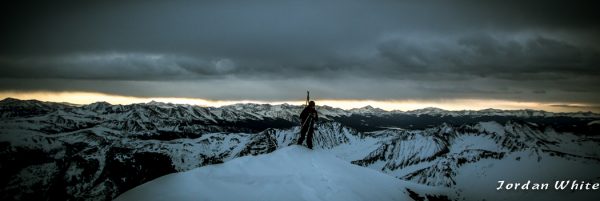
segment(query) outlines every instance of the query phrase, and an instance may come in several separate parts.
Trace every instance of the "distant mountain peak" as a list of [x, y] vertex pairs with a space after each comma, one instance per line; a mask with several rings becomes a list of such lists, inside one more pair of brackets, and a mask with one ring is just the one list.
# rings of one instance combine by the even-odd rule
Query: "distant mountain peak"
[[9, 102], [22, 101], [20, 99], [16, 99], [11, 97], [8, 97], [2, 100], [0, 100], [0, 102]]
[[62, 104], [66, 105], [67, 104], [61, 103], [48, 102], [44, 102], [37, 100], [33, 99], [27, 100], [22, 100], [14, 98], [9, 97], [0, 101], [0, 105], [11, 105], [16, 106], [16, 105], [28, 107], [44, 105], [45, 104]]
[[384, 113], [388, 112], [384, 110], [379, 108], [372, 107], [371, 105], [369, 105], [359, 108], [355, 108], [348, 110], [348, 111], [352, 112], [370, 114], [380, 113]]
[[366, 105], [368, 106], [361, 107], [364, 109], [376, 109], [370, 105]]
[[111, 105], [111, 104], [105, 101], [97, 101], [99, 102], [95, 102], [89, 105]]
[[8, 97], [2, 100], [0, 100], [0, 103], [17, 103], [34, 102], [42, 102], [34, 99], [27, 100], [23, 100], [10, 97]]
[[[543, 117], [560, 116], [583, 117], [600, 117], [600, 114], [591, 112], [577, 112], [561, 113], [549, 112], [541, 110], [526, 109], [514, 110], [506, 110], [490, 108], [481, 110], [465, 110], [455, 111], [447, 110], [435, 107], [428, 107], [420, 109], [405, 111], [396, 110], [388, 111], [368, 105], [360, 108], [346, 109], [342, 109], [324, 105], [317, 107], [320, 112], [324, 112], [332, 116], [348, 116], [353, 114], [386, 115], [395, 114], [418, 115], [449, 116], [498, 116]], [[165, 103], [153, 100], [147, 103], [140, 103], [125, 105], [120, 105], [126, 107], [130, 106], [137, 107], [142, 107], [151, 105], [166, 108], [174, 108], [180, 106], [189, 107], [204, 108], [220, 110], [224, 109], [240, 111], [288, 111], [294, 113], [303, 108], [303, 105], [296, 105], [284, 104], [278, 105], [251, 103], [239, 103], [217, 107], [182, 104]], [[0, 105], [6, 106], [13, 105], [19, 105], [25, 107], [68, 107], [99, 108], [107, 108], [115, 105], [103, 101], [97, 102], [85, 105], [78, 105], [67, 103], [44, 102], [36, 100], [23, 100], [12, 98], [6, 98], [0, 101]]]

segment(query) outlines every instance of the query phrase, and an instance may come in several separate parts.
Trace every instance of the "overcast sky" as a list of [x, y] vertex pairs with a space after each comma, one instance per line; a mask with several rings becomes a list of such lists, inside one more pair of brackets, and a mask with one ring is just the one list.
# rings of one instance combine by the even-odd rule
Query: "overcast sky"
[[151, 3], [77, 2], [40, 4], [35, 2], [19, 5], [5, 3], [1, 6], [0, 63], [0, 91], [67, 91], [92, 92], [141, 97], [181, 97], [220, 100], [250, 100], [281, 101], [302, 99], [307, 89], [321, 99], [416, 100], [467, 99], [493, 99], [555, 103], [579, 103], [600, 105], [600, 14], [596, 5], [588, 5], [584, 2], [521, 1], [439, 1], [449, 3], [380, 1], [221, 1], [192, 2], [188, 1], [158, 1]]

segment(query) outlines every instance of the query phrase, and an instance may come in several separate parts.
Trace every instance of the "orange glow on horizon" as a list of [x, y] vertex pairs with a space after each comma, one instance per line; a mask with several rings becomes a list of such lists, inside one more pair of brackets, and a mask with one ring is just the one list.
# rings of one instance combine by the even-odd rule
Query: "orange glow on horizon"
[[[411, 110], [420, 109], [428, 107], [435, 107], [447, 110], [478, 110], [492, 108], [510, 110], [527, 109], [542, 110], [554, 112], [568, 112], [587, 111], [598, 112], [599, 108], [590, 105], [574, 103], [554, 103], [524, 102], [505, 100], [465, 99], [447, 99], [445, 100], [315, 100], [318, 105], [325, 105], [345, 109], [360, 108], [368, 105], [385, 110], [400, 110], [404, 111]], [[64, 102], [76, 104], [88, 104], [96, 102], [103, 101], [113, 104], [121, 104], [146, 103], [152, 101], [179, 104], [184, 104], [217, 107], [239, 103], [275, 104], [281, 104], [285, 103], [293, 105], [302, 105], [306, 101], [273, 101], [251, 100], [211, 100], [196, 98], [158, 97], [137, 97], [113, 95], [100, 93], [84, 92], [0, 92], [0, 99], [11, 97], [24, 100], [33, 99], [52, 102]], [[576, 107], [557, 107], [552, 105], [568, 105]]]

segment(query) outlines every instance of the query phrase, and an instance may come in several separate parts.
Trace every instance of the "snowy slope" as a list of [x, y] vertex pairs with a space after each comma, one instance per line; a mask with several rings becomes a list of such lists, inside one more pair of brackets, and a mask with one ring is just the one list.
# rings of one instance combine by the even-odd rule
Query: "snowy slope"
[[330, 201], [377, 200], [381, 201], [392, 200], [411, 200], [406, 190], [405, 182], [371, 169], [353, 165], [326, 152], [313, 151], [301, 146], [295, 146], [286, 147], [266, 155], [241, 157], [227, 162], [223, 164], [206, 166], [188, 171], [164, 176], [137, 187], [119, 196], [115, 201], [159, 201], [212, 200], [229, 201], [248, 200], [265, 201], [270, 200], [277, 201], [281, 200], [294, 201], [309, 200], [314, 201], [325, 200]]
[[529, 190], [531, 191], [519, 190], [495, 190], [498, 186], [497, 181], [515, 182], [524, 183], [529, 180], [536, 183], [548, 183], [553, 186], [555, 181], [560, 180], [573, 180], [593, 182], [600, 182], [600, 163], [583, 160], [575, 160], [567, 158], [553, 156], [543, 153], [539, 160], [537, 155], [530, 150], [511, 153], [499, 160], [489, 159], [483, 159], [476, 163], [470, 163], [456, 169], [456, 184], [455, 189], [461, 192], [461, 196], [467, 200], [487, 200], [491, 201], [514, 200], [524, 200], [563, 201], [561, 200], [595, 201], [600, 198], [600, 192], [596, 190], [573, 191], [569, 190], [559, 191], [553, 190], [541, 191]]

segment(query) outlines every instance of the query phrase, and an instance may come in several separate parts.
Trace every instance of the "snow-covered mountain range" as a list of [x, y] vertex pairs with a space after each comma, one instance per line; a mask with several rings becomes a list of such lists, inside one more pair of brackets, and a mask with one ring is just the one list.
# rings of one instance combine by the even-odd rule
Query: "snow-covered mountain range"
[[[116, 105], [100, 102], [87, 105], [77, 105], [29, 100], [5, 99], [0, 102], [0, 154], [2, 178], [0, 182], [1, 200], [110, 200], [135, 187], [167, 174], [188, 171], [204, 166], [223, 163], [244, 156], [268, 154], [295, 143], [299, 130], [298, 116], [302, 107], [293, 105], [237, 104], [217, 108], [152, 102], [144, 104]], [[385, 111], [370, 107], [348, 110], [325, 106], [317, 108], [321, 117], [315, 135], [315, 146], [317, 151], [331, 154], [343, 161], [376, 170], [410, 185], [404, 185], [410, 198], [417, 200], [446, 199], [455, 200], [508, 199], [546, 196], [550, 199], [587, 199], [599, 196], [598, 191], [574, 194], [556, 192], [506, 193], [495, 191], [498, 179], [516, 180], [530, 177], [541, 181], [563, 178], [581, 179], [600, 182], [600, 156], [599, 115], [594, 113], [555, 113], [528, 110], [508, 111], [491, 109], [478, 111], [448, 111], [432, 108], [405, 112], [397, 111]]]

